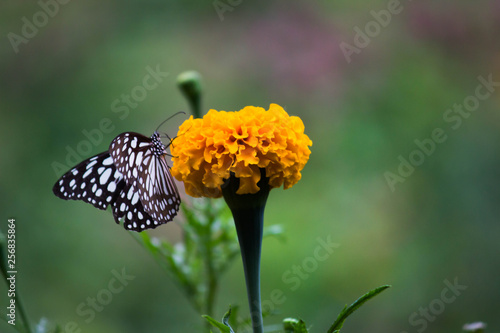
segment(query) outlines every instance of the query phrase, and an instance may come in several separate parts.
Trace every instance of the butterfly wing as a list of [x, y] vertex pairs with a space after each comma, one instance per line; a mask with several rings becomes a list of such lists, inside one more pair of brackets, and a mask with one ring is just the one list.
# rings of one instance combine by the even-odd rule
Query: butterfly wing
[[124, 221], [124, 228], [126, 229], [140, 232], [146, 229], [151, 229], [161, 225], [153, 219], [144, 209], [137, 192], [123, 180], [122, 182], [123, 188], [118, 195], [116, 200], [112, 205], [113, 215], [117, 224], [122, 218]]
[[157, 226], [150, 215], [144, 211], [142, 204], [138, 199], [138, 195], [125, 180], [122, 173], [119, 172], [113, 162], [111, 157], [107, 151], [87, 159], [70, 170], [57, 181], [53, 188], [53, 192], [56, 196], [65, 200], [81, 200], [91, 204], [97, 208], [104, 210], [110, 205], [116, 222], [119, 223], [120, 219], [124, 218], [124, 227], [129, 230], [140, 231]]
[[143, 168], [148, 170], [146, 179], [138, 183], [139, 189], [145, 209], [154, 218], [165, 223], [172, 220], [175, 216], [180, 206], [180, 197], [176, 186], [164, 157], [165, 156], [153, 156]]
[[109, 151], [118, 170], [123, 174], [126, 181], [138, 194], [146, 212], [150, 214], [157, 223], [162, 224], [173, 220], [179, 209], [180, 201], [180, 197], [176, 186], [164, 157], [166, 153], [165, 147], [161, 142], [159, 135], [155, 132], [151, 138], [149, 138], [141, 134], [132, 132], [126, 132], [115, 138], [111, 144]]
[[53, 188], [53, 193], [60, 198], [67, 200], [81, 200], [91, 204], [95, 207], [104, 210], [108, 207], [108, 205], [116, 200], [118, 192], [117, 189], [123, 186], [122, 182], [124, 182], [123, 175], [117, 171], [109, 154], [105, 152], [94, 156], [82, 162], [63, 175], [56, 183]]

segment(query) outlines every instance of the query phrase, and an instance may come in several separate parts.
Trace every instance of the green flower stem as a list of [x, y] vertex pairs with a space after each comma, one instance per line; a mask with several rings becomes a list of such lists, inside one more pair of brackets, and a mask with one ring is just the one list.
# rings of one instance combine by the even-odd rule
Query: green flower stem
[[255, 333], [259, 333], [263, 332], [263, 325], [260, 290], [260, 268], [261, 248], [263, 229], [263, 219], [264, 207], [255, 207], [257, 208], [246, 210], [237, 210], [233, 212], [242, 258], [244, 268], [248, 299], [252, 323]]
[[261, 170], [261, 180], [258, 184], [260, 191], [254, 194], [246, 194], [242, 195], [236, 194], [239, 184], [239, 179], [231, 175], [230, 179], [222, 186], [222, 191], [226, 202], [231, 210], [234, 219], [239, 241], [243, 264], [247, 289], [247, 293], [252, 324], [254, 333], [263, 333], [263, 323], [260, 290], [260, 265], [262, 238], [263, 236], [264, 212], [266, 202], [270, 190], [268, 180], [265, 176], [265, 170]]
[[202, 86], [201, 83], [201, 76], [198, 72], [194, 71], [187, 71], [180, 74], [177, 79], [177, 83], [179, 88], [187, 100], [191, 108], [191, 112], [195, 118], [202, 118], [201, 107]]
[[211, 315], [213, 315], [213, 308], [214, 308], [216, 292], [218, 288], [217, 283], [217, 278], [213, 266], [212, 262], [208, 263], [207, 262], [208, 268], [208, 287], [206, 303], [206, 314]]
[[205, 264], [207, 272], [207, 286], [206, 307], [205, 311], [208, 316], [213, 316], [213, 308], [214, 308], [216, 292], [218, 288], [217, 278], [217, 274], [216, 270], [214, 266], [214, 257], [213, 250], [211, 228], [212, 230], [212, 216], [211, 219], [211, 223], [207, 224], [203, 241], [205, 256], [204, 255]]

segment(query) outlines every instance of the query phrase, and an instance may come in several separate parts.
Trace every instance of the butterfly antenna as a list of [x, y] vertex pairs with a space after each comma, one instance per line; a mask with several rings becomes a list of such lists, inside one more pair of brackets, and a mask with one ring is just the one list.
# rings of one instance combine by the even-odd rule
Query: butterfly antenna
[[[168, 139], [169, 139], [170, 142], [169, 145], [179, 136], [177, 135], [174, 137], [173, 138], [171, 137], [166, 133], [161, 133], [163, 134], [159, 136], [163, 138], [164, 137]], [[189, 130], [192, 126], [191, 124], [191, 127], [185, 132], [189, 131]], [[180, 113], [185, 113], [183, 112], [178, 112], [177, 114]], [[176, 114], [174, 115], [170, 117], [170, 118], [176, 115]], [[184, 134], [186, 133], [183, 133], [180, 135]]]
[[181, 111], [178, 112], [172, 115], [165, 120], [161, 123], [160, 124], [157, 128], [156, 131], [156, 133], [161, 126], [172, 118], [180, 114], [186, 114], [185, 112]]
[[167, 133], [163, 133], [164, 135], [165, 136], [161, 136], [159, 137], [164, 137], [168, 139], [169, 141], [169, 145], [168, 143], [167, 147], [171, 145], [173, 141], [174, 140], [178, 137], [177, 136], [173, 137], [173, 138], [168, 135]]

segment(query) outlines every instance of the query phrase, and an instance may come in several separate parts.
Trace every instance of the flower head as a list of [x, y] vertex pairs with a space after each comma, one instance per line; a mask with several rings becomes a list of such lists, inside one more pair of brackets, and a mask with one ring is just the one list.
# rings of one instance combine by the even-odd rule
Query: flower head
[[238, 112], [231, 112], [211, 110], [202, 118], [194, 119], [192, 116], [181, 125], [176, 138], [170, 147], [173, 159], [172, 175], [177, 179], [184, 182], [186, 191], [190, 196], [221, 197], [221, 185], [232, 175], [240, 180], [237, 194], [252, 194], [259, 191], [257, 184], [261, 178], [261, 169], [265, 170], [265, 177], [269, 179], [269, 187], [274, 188], [283, 185], [285, 189], [290, 188], [300, 180], [302, 170], [309, 158], [312, 142], [304, 132], [304, 125], [300, 118], [288, 115], [284, 109], [276, 104], [271, 104], [268, 111], [260, 107], [248, 106]]

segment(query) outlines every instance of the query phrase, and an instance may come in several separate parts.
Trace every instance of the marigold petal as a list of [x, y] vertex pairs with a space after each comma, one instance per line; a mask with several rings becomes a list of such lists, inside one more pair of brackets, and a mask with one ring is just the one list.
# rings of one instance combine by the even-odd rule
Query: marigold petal
[[231, 112], [211, 110], [201, 119], [194, 119], [192, 116], [180, 126], [176, 139], [172, 141], [171, 148], [173, 164], [171, 171], [175, 178], [185, 183], [186, 193], [193, 196], [221, 197], [221, 184], [233, 173], [241, 180], [237, 194], [256, 193], [259, 189], [257, 184], [261, 177], [260, 168], [265, 169], [271, 187], [279, 187], [283, 185], [285, 189], [292, 187], [301, 177], [301, 171], [309, 159], [312, 142], [304, 132], [304, 124], [300, 118], [288, 115], [282, 107], [276, 104], [271, 104], [268, 110], [258, 107], [248, 106], [237, 112]]
[[256, 184], [260, 181], [261, 175], [259, 168], [255, 166], [253, 166], [249, 169], [251, 169], [250, 176], [246, 177], [240, 177], [240, 184], [238, 189], [235, 193], [240, 194], [256, 193], [261, 189]]

